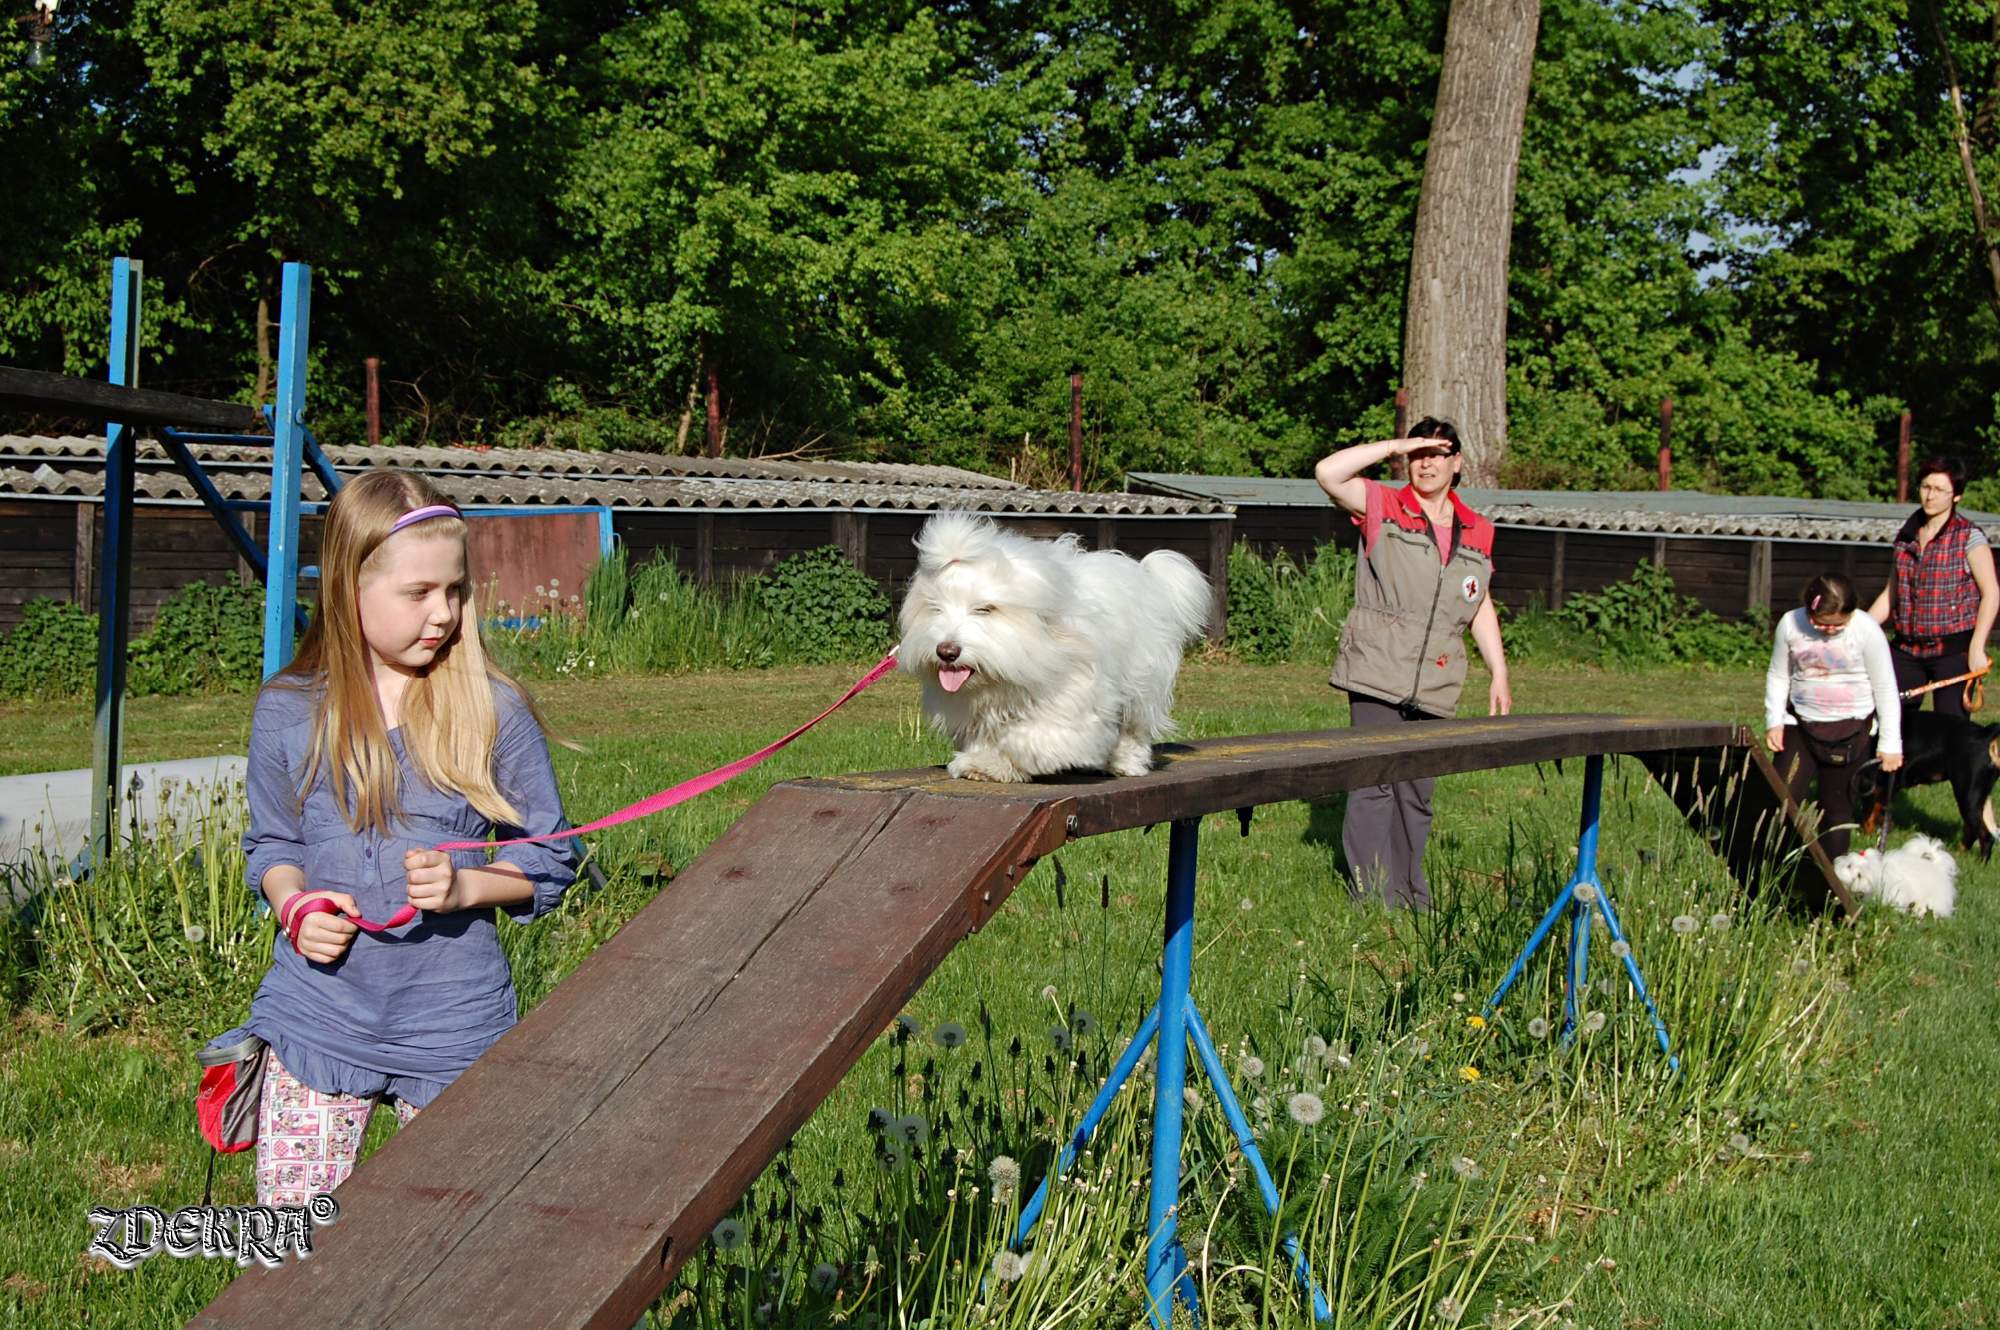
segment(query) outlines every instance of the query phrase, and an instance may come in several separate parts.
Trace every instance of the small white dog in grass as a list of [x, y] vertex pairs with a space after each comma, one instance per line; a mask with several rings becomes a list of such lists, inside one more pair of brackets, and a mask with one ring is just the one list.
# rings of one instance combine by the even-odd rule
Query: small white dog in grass
[[1080, 768], [1132, 777], [1152, 770], [1154, 742], [1172, 732], [1172, 692], [1184, 648], [1201, 634], [1212, 610], [1210, 584], [1189, 558], [1160, 550], [1137, 560], [1116, 551], [1085, 552], [1074, 535], [1047, 542], [1007, 532], [988, 518], [948, 511], [929, 520], [917, 538], [918, 568], [900, 610], [899, 666], [921, 678], [924, 713], [955, 745], [950, 777], [1009, 782]]
[[1857, 895], [1873, 897], [1898, 910], [1920, 915], [1951, 916], [1955, 905], [1957, 864], [1939, 840], [1918, 834], [1885, 854], [1870, 848], [1840, 856], [1834, 863], [1837, 878]]

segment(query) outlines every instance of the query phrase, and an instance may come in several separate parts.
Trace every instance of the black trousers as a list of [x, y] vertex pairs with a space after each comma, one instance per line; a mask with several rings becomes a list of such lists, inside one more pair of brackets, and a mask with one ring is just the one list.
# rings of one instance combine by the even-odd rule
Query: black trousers
[[[1964, 674], [1969, 668], [1969, 642], [1936, 656], [1920, 657], [1911, 656], [1892, 644], [1891, 656], [1898, 692], [1904, 692], [1927, 683]], [[1902, 703], [1903, 715], [1907, 718], [1922, 707], [1925, 695], [1929, 697], [1936, 713], [1967, 717], [1964, 701], [1964, 684], [1952, 684]]]
[[1821, 829], [1819, 845], [1831, 859], [1849, 852], [1852, 826], [1855, 821], [1853, 786], [1855, 771], [1874, 754], [1874, 738], [1865, 719], [1857, 722], [1833, 722], [1822, 725], [1791, 724], [1785, 727], [1785, 748], [1776, 755], [1778, 771], [1785, 777], [1792, 798], [1805, 804], [1816, 783]]

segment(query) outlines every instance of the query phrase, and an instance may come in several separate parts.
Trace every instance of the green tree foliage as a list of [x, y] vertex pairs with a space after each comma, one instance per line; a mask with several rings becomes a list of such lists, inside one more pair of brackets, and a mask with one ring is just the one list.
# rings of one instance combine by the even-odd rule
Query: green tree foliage
[[[259, 306], [273, 317], [282, 261], [315, 265], [313, 408], [322, 438], [356, 437], [362, 356], [383, 357], [392, 438], [695, 449], [711, 370], [733, 454], [797, 449], [1052, 474], [1067, 454], [1068, 373], [1083, 369], [1087, 479], [1107, 485], [1140, 468], [1298, 474], [1327, 448], [1390, 428], [1412, 228], [1449, 1], [1424, 0], [1389, 11], [1316, 0], [777, 5], [728, 0], [618, 9], [565, 0], [300, 0], [67, 0], [43, 66], [0, 47], [0, 152], [13, 166], [15, 224], [0, 230], [0, 361], [101, 374], [106, 274], [116, 252], [147, 260], [146, 383], [248, 400], [260, 380]], [[1661, 397], [1674, 398], [1677, 483], [1856, 497], [1890, 492], [1894, 413], [1914, 410], [1920, 442], [1999, 459], [2000, 327], [1943, 96], [1948, 48], [1968, 101], [1974, 157], [1990, 195], [2000, 194], [2000, 45], [1991, 0], [1837, 0], [1809, 7], [1755, 0], [1546, 0], [1526, 124], [1512, 258], [1510, 483], [1608, 486], [1647, 483]]]

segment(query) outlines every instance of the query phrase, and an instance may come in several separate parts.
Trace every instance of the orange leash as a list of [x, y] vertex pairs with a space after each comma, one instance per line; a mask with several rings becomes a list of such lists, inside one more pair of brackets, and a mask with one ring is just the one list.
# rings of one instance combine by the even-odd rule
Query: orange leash
[[1963, 700], [1967, 713], [1975, 712], [1982, 709], [1984, 700], [1983, 679], [1992, 667], [1989, 662], [1978, 668], [1957, 676], [1933, 682], [1901, 692], [1899, 696], [1904, 700], [1912, 699], [1956, 683], [1964, 683]]

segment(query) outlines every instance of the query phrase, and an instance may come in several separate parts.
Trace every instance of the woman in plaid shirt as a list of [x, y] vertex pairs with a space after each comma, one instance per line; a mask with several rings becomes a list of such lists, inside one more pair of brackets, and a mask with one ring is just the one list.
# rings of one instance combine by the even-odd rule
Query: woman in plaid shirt
[[[1894, 540], [1895, 573], [1868, 610], [1878, 623], [1895, 627], [1891, 653], [1898, 689], [1904, 692], [1927, 683], [1960, 675], [1987, 663], [1986, 644], [2000, 606], [2000, 580], [1996, 580], [1993, 553], [1983, 530], [1956, 512], [1967, 483], [1963, 466], [1954, 459], [1931, 458], [1919, 470], [1919, 506]], [[1944, 687], [1933, 692], [1938, 712], [1965, 716], [1964, 690]], [[1921, 707], [1921, 697], [1903, 703], [1905, 717]]]

